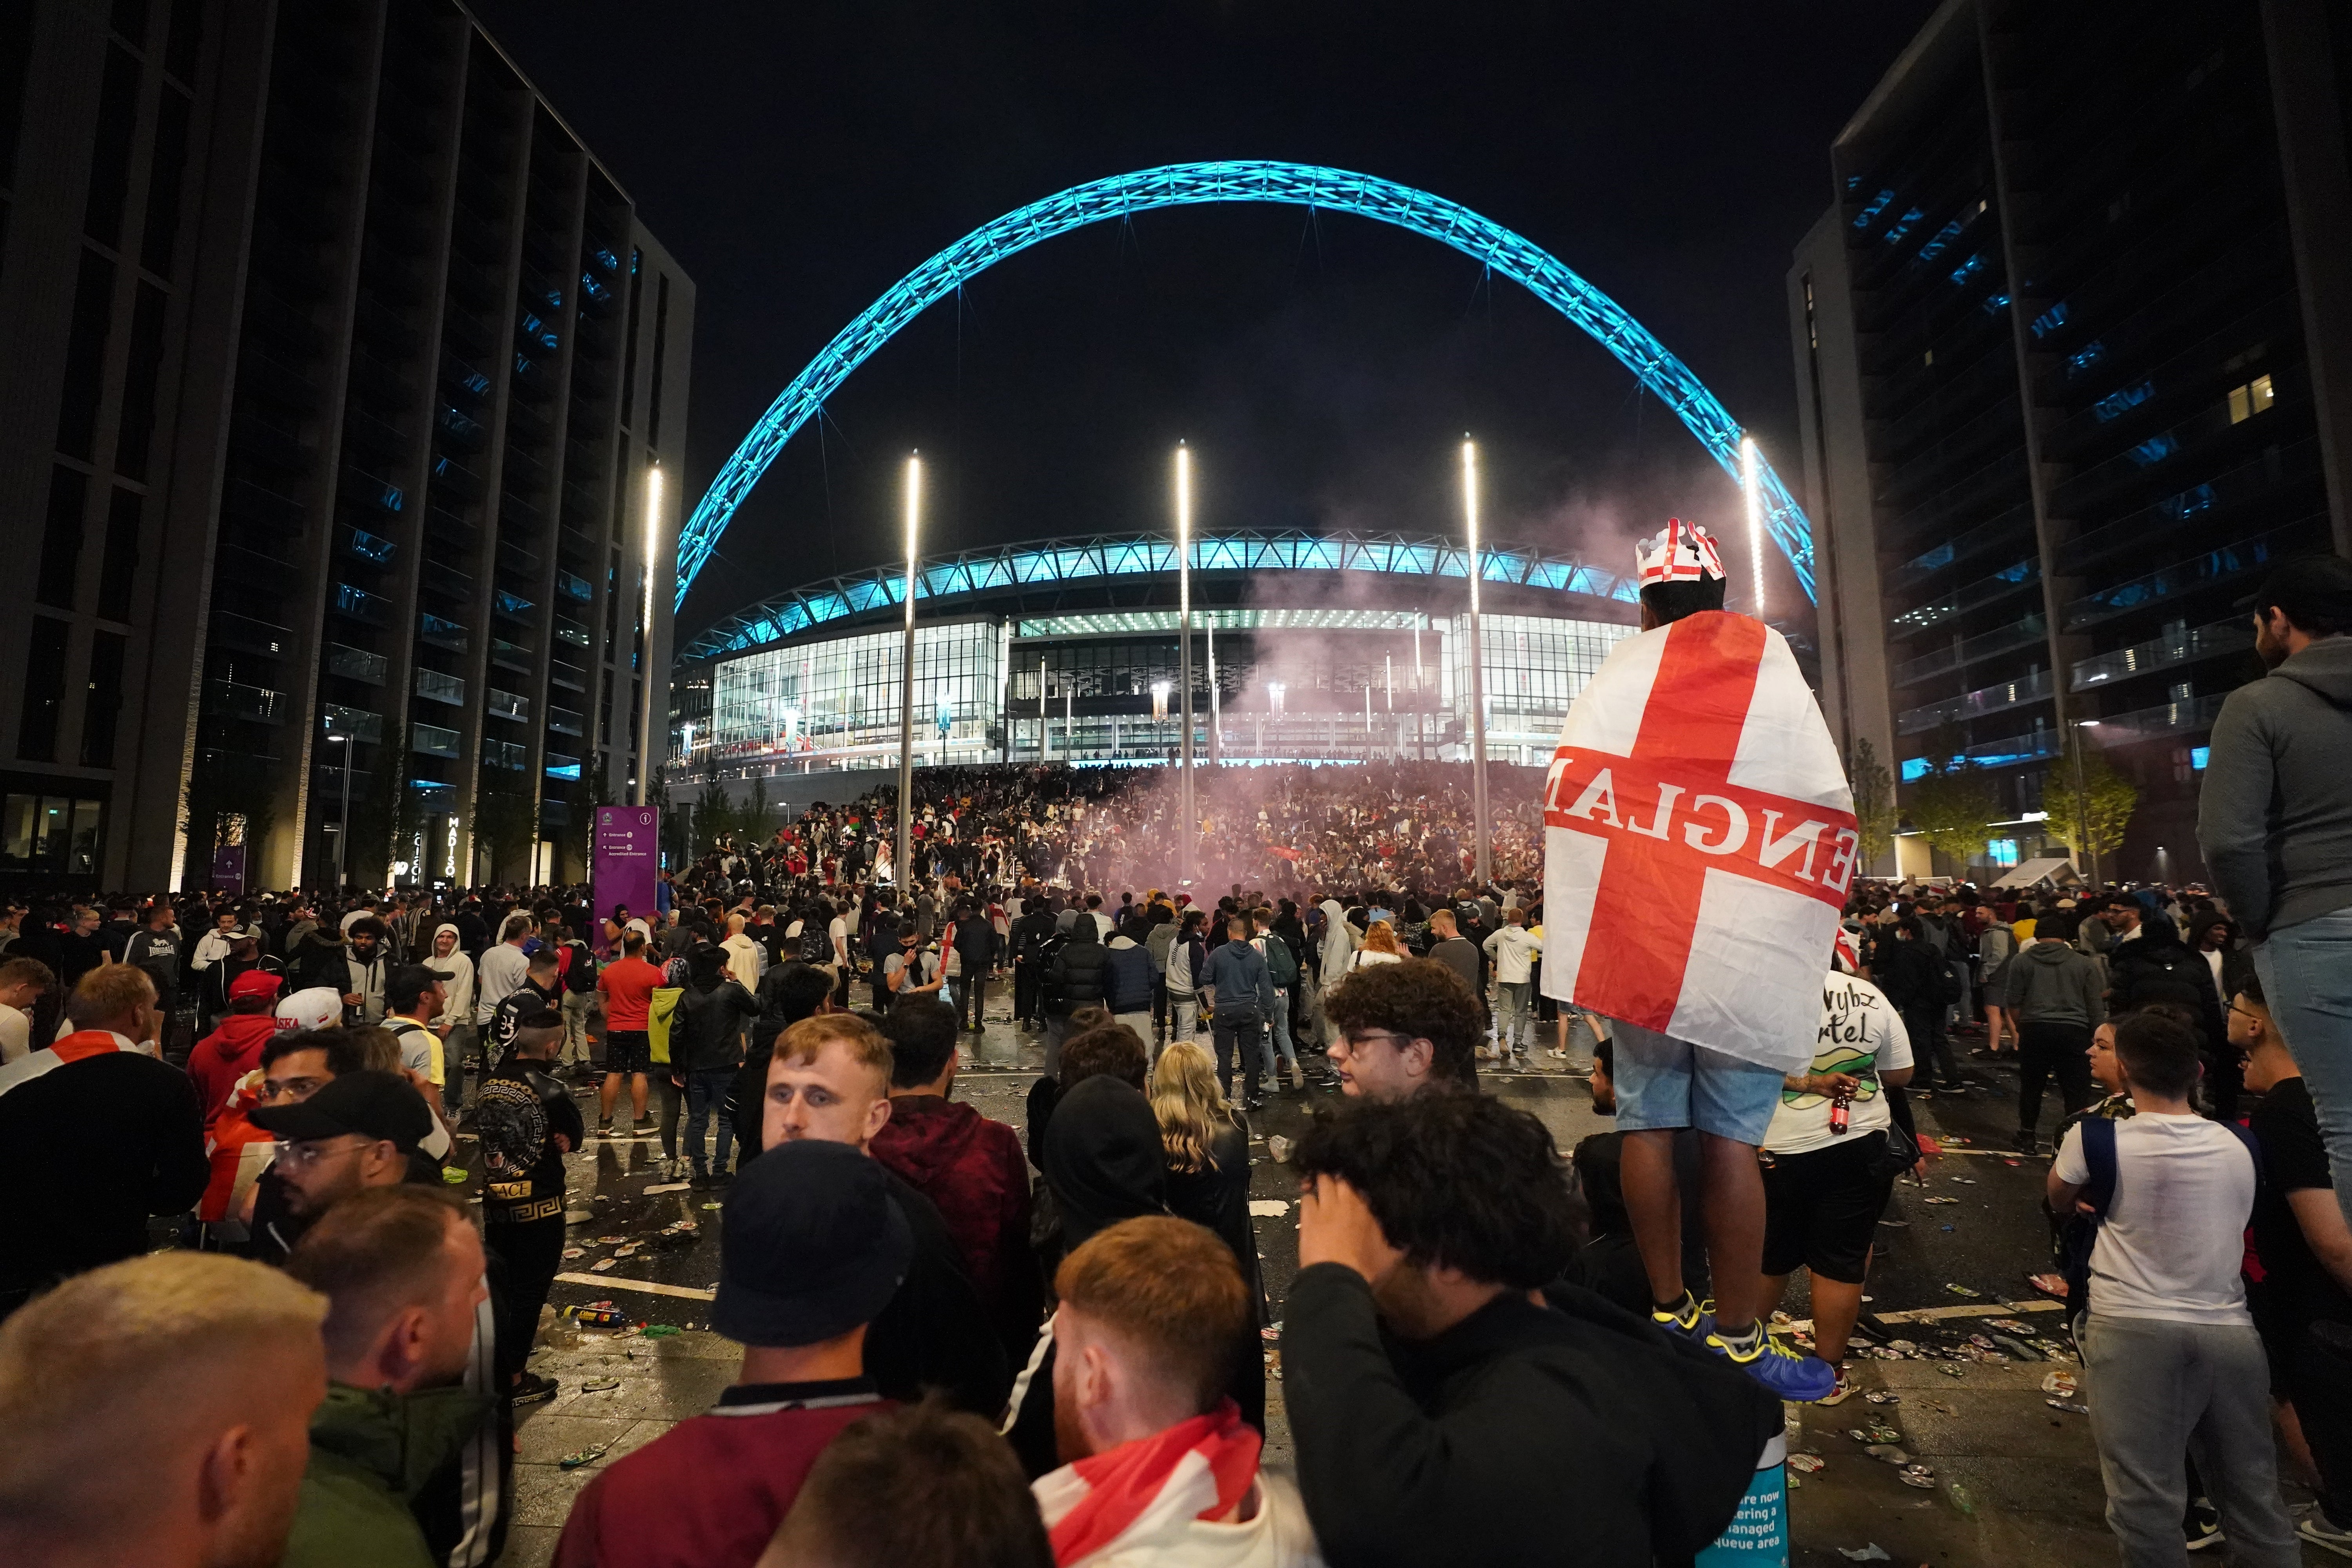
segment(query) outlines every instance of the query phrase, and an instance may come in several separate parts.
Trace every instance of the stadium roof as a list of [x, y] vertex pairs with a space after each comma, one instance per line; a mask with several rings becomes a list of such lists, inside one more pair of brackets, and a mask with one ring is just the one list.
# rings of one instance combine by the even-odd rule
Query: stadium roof
[[[1178, 563], [1175, 542], [1165, 535], [1145, 534], [1032, 542], [972, 551], [920, 563], [915, 587], [917, 600], [942, 600], [1037, 586], [1172, 577]], [[1322, 534], [1230, 531], [1192, 540], [1191, 567], [1195, 574], [1214, 578], [1282, 572], [1351, 572], [1437, 578], [1467, 578], [1467, 551], [1460, 542], [1444, 538], [1339, 531]], [[902, 566], [882, 566], [793, 589], [729, 616], [695, 637], [676, 656], [682, 664], [775, 643], [824, 625], [888, 609], [903, 602], [907, 579]], [[1481, 581], [1628, 602], [1638, 598], [1638, 581], [1558, 553], [1513, 544], [1487, 543], [1481, 548]]]

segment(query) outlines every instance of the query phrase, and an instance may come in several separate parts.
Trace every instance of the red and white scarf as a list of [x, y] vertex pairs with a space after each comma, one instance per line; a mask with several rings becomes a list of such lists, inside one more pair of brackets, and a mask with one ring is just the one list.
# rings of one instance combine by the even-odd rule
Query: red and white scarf
[[1142, 1540], [1192, 1520], [1223, 1520], [1234, 1512], [1256, 1479], [1262, 1440], [1258, 1432], [1241, 1420], [1236, 1405], [1228, 1398], [1215, 1411], [1064, 1467], [1034, 1484], [1058, 1568], [1066, 1568], [1124, 1543]]
[[142, 1050], [141, 1045], [108, 1030], [82, 1030], [68, 1034], [42, 1050], [30, 1052], [0, 1068], [0, 1094], [56, 1069], [94, 1055], [127, 1050]]

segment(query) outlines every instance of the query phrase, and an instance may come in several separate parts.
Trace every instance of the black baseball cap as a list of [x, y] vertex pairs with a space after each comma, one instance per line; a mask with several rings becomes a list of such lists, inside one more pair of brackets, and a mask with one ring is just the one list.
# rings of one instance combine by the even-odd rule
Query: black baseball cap
[[2275, 605], [2298, 627], [2352, 626], [2352, 563], [2334, 554], [2310, 554], [2287, 560], [2273, 570], [2256, 592], [2239, 600], [2236, 607], [2242, 612], [2261, 612]]
[[383, 1070], [362, 1070], [339, 1076], [322, 1086], [307, 1100], [291, 1105], [257, 1108], [247, 1113], [250, 1121], [285, 1142], [300, 1142], [352, 1134], [391, 1142], [404, 1152], [413, 1152], [435, 1129], [435, 1121], [421, 1095], [403, 1075]]
[[770, 1147], [739, 1171], [726, 1199], [723, 1214], [720, 1279], [709, 1324], [714, 1331], [747, 1345], [793, 1347], [832, 1340], [871, 1320], [889, 1302], [906, 1275], [913, 1248], [911, 1227], [890, 1191], [889, 1176], [881, 1164], [850, 1145], [801, 1139]]

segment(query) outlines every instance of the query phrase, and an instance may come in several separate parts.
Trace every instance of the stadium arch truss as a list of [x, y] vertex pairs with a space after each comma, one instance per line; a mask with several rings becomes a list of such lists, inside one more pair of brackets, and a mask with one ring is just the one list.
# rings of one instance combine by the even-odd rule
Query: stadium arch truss
[[[1160, 578], [1176, 570], [1178, 550], [1173, 541], [1160, 535], [1128, 535], [1020, 544], [972, 551], [924, 563], [917, 573], [915, 595], [919, 603], [1022, 586], [1109, 583], [1123, 577]], [[1234, 531], [1194, 539], [1190, 565], [1195, 574], [1257, 574], [1280, 571], [1352, 572], [1467, 579], [1467, 550], [1444, 538], [1343, 532], [1318, 535]], [[807, 585], [761, 603], [717, 623], [677, 653], [680, 666], [777, 642], [833, 622], [904, 603], [905, 569], [894, 564]], [[1479, 551], [1481, 581], [1572, 593], [1630, 603], [1638, 599], [1637, 581], [1555, 553], [1489, 542]]]
[[[1675, 413], [1736, 483], [1741, 479], [1742, 427], [1690, 370], [1619, 305], [1552, 255], [1517, 233], [1443, 197], [1383, 179], [1333, 168], [1275, 162], [1210, 162], [1164, 166], [1076, 185], [986, 224], [918, 267], [840, 331], [777, 397], [720, 470], [679, 532], [676, 605], [680, 605], [735, 512], [781, 449], [857, 367], [899, 330], [989, 266], [1040, 242], [1095, 223], [1162, 208], [1220, 203], [1268, 203], [1340, 211], [1391, 224], [1449, 246], [1529, 289], [1588, 333]], [[1759, 461], [1765, 524], [1810, 599], [1816, 594], [1810, 521], [1776, 472]], [[1142, 550], [1146, 542], [1129, 539], [1118, 546]], [[933, 571], [962, 569], [944, 563]]]

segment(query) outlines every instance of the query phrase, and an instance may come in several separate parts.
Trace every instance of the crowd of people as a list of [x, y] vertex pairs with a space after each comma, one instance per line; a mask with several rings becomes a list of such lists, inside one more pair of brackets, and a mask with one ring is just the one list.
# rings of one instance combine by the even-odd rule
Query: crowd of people
[[[2331, 1166], [2352, 1125], [2337, 1068], [2352, 921], [2352, 773], [2312, 759], [2352, 756], [2352, 570], [2305, 569], [2265, 591], [2257, 645], [2294, 692], [2232, 696], [2217, 732], [2205, 887], [1853, 883], [1818, 966], [1818, 1028], [1764, 1066], [1576, 1005], [1578, 975], [1547, 974], [1540, 813], [1491, 881], [1468, 876], [1456, 781], [1440, 773], [1273, 777], [1221, 826], [1223, 893], [1129, 880], [1165, 781], [1022, 769], [927, 777], [912, 866], [887, 866], [888, 802], [818, 808], [665, 878], [655, 909], [596, 908], [584, 888], [36, 901], [0, 912], [0, 1158], [20, 1195], [0, 1265], [0, 1562], [484, 1565], [505, 1547], [516, 1421], [559, 1385], [529, 1364], [565, 1246], [571, 1155], [597, 1139], [658, 1136], [668, 1176], [723, 1195], [712, 1331], [742, 1347], [739, 1375], [712, 1409], [600, 1466], [569, 1509], [560, 1564], [1353, 1563], [1686, 1561], [1722, 1537], [1783, 1456], [1784, 1402], [1842, 1404], [1886, 1205], [1932, 1146], [1920, 1106], [2016, 1098], [2015, 1157], [2048, 1154], [2049, 1258], [2025, 1258], [2078, 1347], [2111, 1527], [2126, 1564], [2168, 1563], [2226, 1537], [2242, 1562], [2293, 1563], [2303, 1542], [2352, 1557], [2352, 1233]], [[1251, 1203], [1253, 1111], [1322, 1086], [1293, 1147], [1298, 1271], [1273, 1322]], [[1038, 1067], [1021, 1132], [957, 1097], [992, 989]], [[1486, 1081], [1533, 1066], [1582, 1079], [1614, 1127], [1567, 1148]], [[1652, 584], [1644, 554], [1644, 630], [1721, 611], [1720, 569]], [[1265, 1467], [1267, 1342], [1278, 1344], [1294, 1468]], [[1811, 1308], [1801, 1336], [1780, 1310], [1801, 1270]], [[2318, 1500], [2295, 1519], [2281, 1478], [2306, 1480]]]

